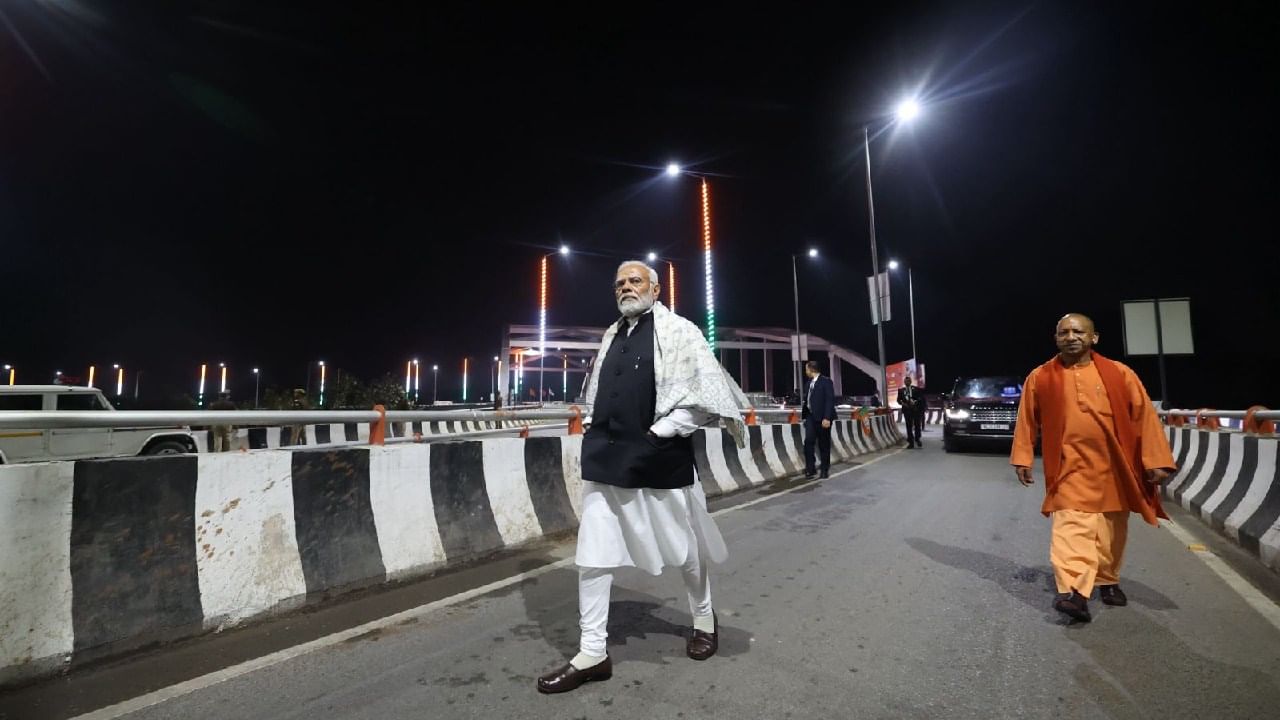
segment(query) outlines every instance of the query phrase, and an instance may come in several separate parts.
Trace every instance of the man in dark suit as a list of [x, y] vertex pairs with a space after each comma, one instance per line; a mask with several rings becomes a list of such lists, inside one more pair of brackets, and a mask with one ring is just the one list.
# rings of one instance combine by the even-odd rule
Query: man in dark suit
[[912, 377], [908, 374], [904, 379], [904, 385], [898, 392], [898, 402], [901, 408], [906, 429], [909, 448], [922, 447], [921, 437], [925, 408], [925, 403], [923, 394], [919, 388], [914, 387]]
[[802, 413], [805, 428], [804, 447], [806, 463], [805, 478], [813, 478], [815, 474], [815, 442], [820, 456], [820, 477], [826, 479], [829, 473], [831, 450], [831, 427], [836, 418], [834, 389], [831, 379], [821, 375], [816, 361], [806, 361], [805, 372], [810, 381], [806, 393]]

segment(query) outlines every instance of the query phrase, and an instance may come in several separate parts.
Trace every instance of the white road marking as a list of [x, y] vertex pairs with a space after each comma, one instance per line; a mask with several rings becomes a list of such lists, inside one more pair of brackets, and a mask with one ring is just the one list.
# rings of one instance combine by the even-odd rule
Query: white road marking
[[1280, 607], [1239, 574], [1217, 555], [1210, 551], [1185, 529], [1176, 524], [1167, 521], [1161, 524], [1212, 570], [1223, 579], [1225, 583], [1266, 620], [1280, 631]]
[[[553, 563], [360, 625], [179, 683], [109, 706], [77, 716], [70, 720], [112, 720], [296, 658], [343, 642], [369, 632], [384, 629], [415, 618], [419, 618], [440, 609], [487, 594], [541, 575], [573, 563], [573, 555]], [[710, 513], [716, 516], [777, 498], [799, 489], [811, 487], [809, 482], [759, 498]], [[900, 448], [872, 460], [831, 474], [832, 478], [857, 470], [901, 452]]]

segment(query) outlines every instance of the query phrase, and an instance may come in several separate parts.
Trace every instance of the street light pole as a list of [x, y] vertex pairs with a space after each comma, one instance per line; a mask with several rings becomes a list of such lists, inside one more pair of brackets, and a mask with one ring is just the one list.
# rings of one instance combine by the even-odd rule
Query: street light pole
[[879, 399], [882, 404], [887, 401], [883, 394], [887, 393], [887, 372], [885, 358], [885, 347], [883, 329], [883, 318], [884, 314], [883, 295], [880, 288], [878, 254], [875, 232], [875, 225], [869, 140], [869, 127], [864, 124], [864, 146], [866, 165], [866, 183], [869, 223], [871, 262], [873, 271], [872, 282], [876, 297], [876, 323], [879, 365], [880, 369]]
[[800, 389], [800, 368], [799, 345], [800, 326], [798, 304], [798, 275], [797, 270], [796, 255], [792, 253], [791, 257], [793, 269], [793, 289], [795, 320], [795, 348], [796, 356], [793, 362], [793, 389], [799, 393]]
[[436, 405], [438, 394], [438, 365], [432, 365], [433, 377], [433, 394], [432, 405]]
[[918, 366], [919, 361], [919, 357], [917, 353], [916, 342], [916, 337], [914, 315], [914, 300], [913, 289], [912, 270], [908, 265], [909, 304], [910, 310], [911, 338], [912, 338], [912, 358], [916, 361]]
[[255, 383], [255, 397], [254, 408], [259, 409], [259, 404], [260, 372], [259, 368], [253, 368], [252, 372], [253, 372]]

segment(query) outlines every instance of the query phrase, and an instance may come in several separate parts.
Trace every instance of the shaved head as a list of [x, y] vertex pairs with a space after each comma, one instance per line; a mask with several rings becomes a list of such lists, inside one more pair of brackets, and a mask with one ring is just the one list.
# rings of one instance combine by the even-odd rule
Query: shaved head
[[1055, 341], [1064, 364], [1070, 366], [1089, 362], [1092, 348], [1097, 344], [1099, 338], [1092, 319], [1080, 313], [1069, 313], [1060, 319], [1055, 328]]
[[1093, 320], [1089, 317], [1081, 313], [1068, 313], [1061, 318], [1058, 324], [1061, 326], [1062, 322], [1074, 319], [1080, 322], [1090, 332], [1095, 332], [1095, 326]]

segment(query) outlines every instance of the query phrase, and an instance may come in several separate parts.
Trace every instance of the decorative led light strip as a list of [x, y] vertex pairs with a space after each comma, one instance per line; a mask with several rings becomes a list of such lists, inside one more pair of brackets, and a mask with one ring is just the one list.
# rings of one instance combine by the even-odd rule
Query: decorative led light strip
[[545, 340], [546, 334], [547, 312], [548, 270], [548, 256], [544, 255], [541, 262], [540, 279], [540, 311], [539, 350], [540, 356], [545, 354]]
[[[116, 396], [118, 397], [122, 394], [123, 390], [124, 378], [124, 369], [122, 368], [118, 368], [117, 379], [117, 387]], [[13, 384], [12, 382], [9, 384]]]
[[89, 374], [88, 387], [91, 388], [93, 387], [95, 372], [95, 366], [90, 365], [89, 370]]
[[706, 308], [706, 330], [708, 343], [713, 353], [716, 348], [716, 332], [712, 272], [711, 233], [709, 186], [704, 177], [701, 184], [703, 224], [703, 235], [705, 266]]
[[676, 312], [676, 282], [675, 277], [674, 264], [668, 261], [668, 276], [669, 298], [669, 305], [672, 312]]
[[462, 400], [465, 404], [467, 400], [467, 380], [469, 368], [469, 358], [464, 358], [463, 365], [462, 390]]
[[406, 363], [405, 393], [406, 398], [409, 397], [411, 390], [411, 382], [413, 361], [411, 360]]
[[[207, 372], [207, 364], [202, 364], [200, 368], [200, 378], [198, 390], [198, 405], [203, 406], [203, 396], [205, 392], [205, 388]], [[90, 375], [92, 385], [93, 368], [91, 368]]]
[[567, 402], [567, 381], [568, 357], [566, 354], [563, 358], [563, 369], [564, 367], [562, 383], [562, 396], [561, 400]]

